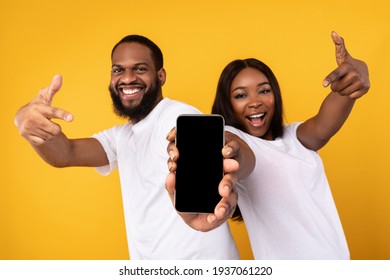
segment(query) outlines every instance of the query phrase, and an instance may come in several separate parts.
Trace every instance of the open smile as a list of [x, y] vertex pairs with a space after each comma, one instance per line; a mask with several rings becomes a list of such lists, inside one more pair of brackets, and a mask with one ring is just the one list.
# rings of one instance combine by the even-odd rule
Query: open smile
[[247, 116], [246, 119], [248, 119], [251, 125], [258, 127], [264, 125], [265, 121], [265, 117], [266, 113], [257, 113], [259, 114], [255, 114]]
[[118, 91], [122, 97], [122, 98], [126, 99], [130, 99], [135, 98], [144, 93], [145, 89], [145, 86], [141, 85], [122, 85], [118, 86]]

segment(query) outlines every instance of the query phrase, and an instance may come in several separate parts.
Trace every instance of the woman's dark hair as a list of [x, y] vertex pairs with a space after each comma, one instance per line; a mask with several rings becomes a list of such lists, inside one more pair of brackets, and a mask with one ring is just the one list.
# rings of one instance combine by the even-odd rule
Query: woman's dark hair
[[[265, 63], [253, 58], [249, 58], [241, 60], [235, 60], [228, 64], [223, 70], [219, 79], [215, 99], [212, 108], [212, 114], [219, 114], [223, 116], [225, 120], [225, 124], [232, 126], [245, 132], [247, 132], [245, 128], [234, 115], [230, 99], [230, 92], [233, 79], [244, 69], [250, 67], [259, 70], [267, 77], [273, 92], [275, 100], [275, 112], [270, 126], [270, 130], [274, 139], [283, 135], [283, 109], [281, 91], [277, 80], [273, 72]], [[238, 205], [232, 217], [236, 221], [242, 221], [243, 219]]]
[[128, 35], [120, 40], [113, 48], [111, 54], [111, 59], [115, 50], [120, 44], [125, 43], [137, 43], [145, 46], [149, 48], [152, 54], [152, 56], [155, 66], [156, 70], [160, 70], [163, 66], [163, 55], [161, 50], [154, 42], [147, 38], [143, 36], [139, 35]]

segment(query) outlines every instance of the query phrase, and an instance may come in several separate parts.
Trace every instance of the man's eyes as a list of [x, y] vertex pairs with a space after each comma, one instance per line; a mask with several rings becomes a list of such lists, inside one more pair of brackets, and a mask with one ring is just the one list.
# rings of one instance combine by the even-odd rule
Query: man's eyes
[[[135, 73], [141, 74], [147, 72], [148, 69], [145, 67], [140, 67], [136, 66], [138, 67], [130, 68], [129, 70]], [[125, 71], [127, 69], [116, 67], [114, 68], [112, 68], [112, 73], [117, 74], [119, 74]]]
[[139, 73], [144, 73], [148, 70], [147, 69], [146, 67], [135, 67], [133, 68], [134, 72]]
[[124, 70], [122, 68], [112, 68], [112, 73], [120, 73]]

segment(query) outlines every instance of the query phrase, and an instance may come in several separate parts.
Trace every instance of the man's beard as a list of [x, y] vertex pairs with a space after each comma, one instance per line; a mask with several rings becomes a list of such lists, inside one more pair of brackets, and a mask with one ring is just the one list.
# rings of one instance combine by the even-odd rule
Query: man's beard
[[151, 86], [149, 90], [143, 96], [139, 105], [135, 107], [131, 108], [127, 108], [123, 105], [119, 95], [118, 84], [115, 89], [112, 84], [109, 85], [109, 89], [113, 103], [113, 106], [115, 114], [121, 117], [126, 118], [129, 120], [134, 120], [139, 121], [146, 117], [153, 109], [156, 104], [159, 94], [161, 91], [161, 86], [159, 82], [158, 77]]

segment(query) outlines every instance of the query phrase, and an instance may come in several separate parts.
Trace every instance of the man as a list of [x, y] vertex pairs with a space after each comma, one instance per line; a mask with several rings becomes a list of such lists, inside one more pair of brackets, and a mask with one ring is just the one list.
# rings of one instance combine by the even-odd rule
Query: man
[[54, 95], [61, 89], [62, 77], [56, 74], [49, 86], [39, 92], [37, 97], [18, 111], [15, 118], [15, 123], [21, 135], [28, 140], [39, 155], [47, 162], [55, 167], [84, 166], [95, 167], [101, 174], [109, 174], [114, 168], [119, 168], [129, 250], [132, 259], [238, 259], [238, 253], [226, 221], [234, 209], [237, 199], [233, 184], [236, 180], [225, 176], [219, 187], [222, 198], [216, 209], [214, 214], [197, 215], [211, 228], [220, 225], [217, 229], [206, 233], [194, 230], [187, 226], [177, 214], [166, 192], [164, 184], [168, 172], [166, 168], [167, 158], [166, 149], [168, 142], [165, 138], [168, 133], [175, 125], [177, 116], [181, 114], [196, 114], [201, 113], [191, 106], [162, 97], [162, 87], [166, 78], [166, 73], [163, 67], [163, 56], [159, 47], [147, 38], [137, 35], [131, 35], [124, 38], [114, 46], [111, 56], [112, 62], [111, 79], [109, 88], [116, 113], [130, 121], [126, 124], [113, 127], [88, 138], [68, 139], [56, 123], [51, 119], [73, 120], [73, 116], [68, 112], [51, 106]]

